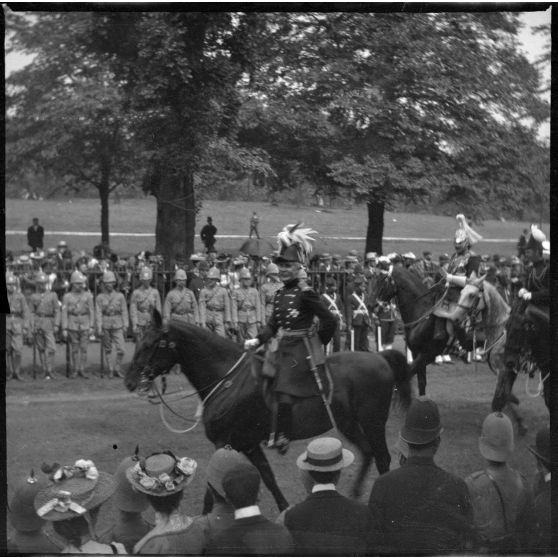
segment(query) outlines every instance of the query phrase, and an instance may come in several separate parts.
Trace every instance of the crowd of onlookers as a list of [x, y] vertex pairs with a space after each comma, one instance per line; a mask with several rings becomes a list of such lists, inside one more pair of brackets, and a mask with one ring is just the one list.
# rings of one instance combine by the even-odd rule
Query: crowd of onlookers
[[[166, 450], [144, 455], [139, 450], [119, 462], [113, 475], [98, 469], [94, 462], [81, 456], [72, 464], [43, 464], [40, 471], [34, 463], [30, 474], [10, 490], [9, 515], [12, 528], [8, 551], [24, 554], [141, 554], [145, 555], [272, 556], [475, 555], [551, 554], [551, 459], [549, 427], [541, 428], [529, 449], [535, 458], [529, 480], [509, 465], [515, 453], [513, 424], [504, 413], [492, 413], [484, 419], [477, 443], [483, 466], [463, 479], [435, 464], [439, 448], [452, 445], [444, 436], [438, 404], [422, 396], [410, 403], [397, 443], [398, 466], [375, 480], [366, 504], [342, 495], [338, 489], [340, 478], [354, 461], [354, 455], [334, 436], [312, 439], [296, 461], [300, 474], [299, 500], [273, 518], [265, 517], [259, 507], [261, 475], [245, 455], [227, 446], [215, 451], [204, 470], [197, 465], [196, 455], [186, 457]], [[183, 508], [201, 509], [202, 502], [190, 499], [188, 485], [195, 483], [206, 490], [203, 514], [191, 516]]]

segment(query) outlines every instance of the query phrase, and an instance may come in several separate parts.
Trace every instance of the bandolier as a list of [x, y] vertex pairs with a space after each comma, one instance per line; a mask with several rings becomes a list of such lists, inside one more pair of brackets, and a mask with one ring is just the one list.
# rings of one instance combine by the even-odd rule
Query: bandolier
[[21, 370], [21, 362], [23, 346], [23, 339], [28, 334], [30, 322], [30, 315], [28, 306], [24, 296], [16, 288], [17, 282], [16, 277], [9, 273], [5, 275], [8, 295], [9, 313], [6, 317], [6, 329], [7, 379], [13, 378], [22, 381]]
[[41, 272], [37, 274], [37, 283], [38, 291], [30, 296], [30, 308], [32, 320], [31, 330], [33, 333], [39, 355], [39, 359], [46, 379], [53, 377], [54, 361], [56, 351], [55, 334], [60, 329], [61, 321], [61, 315], [60, 304], [57, 295], [53, 292], [47, 290], [47, 283], [48, 279], [45, 273]]

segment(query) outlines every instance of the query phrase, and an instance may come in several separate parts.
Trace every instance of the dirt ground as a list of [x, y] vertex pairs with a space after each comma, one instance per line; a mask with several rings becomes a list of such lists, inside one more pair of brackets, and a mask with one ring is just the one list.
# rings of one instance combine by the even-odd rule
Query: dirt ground
[[[43, 462], [71, 463], [78, 458], [91, 458], [101, 470], [113, 472], [122, 458], [133, 453], [135, 446], [139, 444], [141, 454], [145, 455], [157, 450], [170, 448], [180, 456], [190, 456], [198, 461], [198, 475], [186, 490], [183, 506], [188, 513], [195, 514], [201, 511], [205, 484], [204, 470], [213, 450], [205, 436], [201, 425], [188, 434], [180, 435], [169, 432], [161, 421], [158, 407], [126, 391], [121, 380], [98, 378], [100, 345], [92, 342], [89, 349], [91, 379], [64, 379], [63, 346], [58, 347], [58, 380], [30, 380], [31, 366], [30, 350], [25, 351], [24, 368], [27, 380], [24, 384], [10, 380], [6, 386], [6, 415], [8, 499], [12, 495], [15, 484], [26, 478], [31, 468], [38, 472]], [[463, 477], [482, 466], [477, 440], [482, 421], [489, 411], [496, 378], [484, 363], [467, 365], [459, 363], [429, 367], [427, 392], [440, 406], [444, 430], [437, 460], [439, 465]], [[534, 442], [535, 432], [550, 419], [541, 398], [528, 398], [523, 383], [517, 383], [516, 392], [521, 401], [520, 408], [529, 431], [525, 437], [516, 439], [516, 451], [511, 463], [530, 479], [535, 474], [535, 461], [525, 446]], [[290, 502], [297, 502], [304, 497], [295, 462], [298, 455], [304, 450], [305, 441], [294, 442], [287, 456], [281, 457], [271, 450], [266, 451], [281, 488]], [[403, 417], [400, 412], [392, 411], [387, 426], [387, 440], [393, 456], [392, 468], [397, 466], [393, 449]], [[260, 503], [264, 514], [273, 520], [277, 515], [277, 509], [269, 493], [263, 488]], [[341, 492], [347, 495], [361, 459], [357, 456], [356, 463], [344, 472], [340, 486]], [[179, 413], [193, 416], [198, 400], [193, 397], [176, 403]], [[169, 375], [169, 391], [179, 387], [192, 390], [183, 376], [175, 373]], [[366, 503], [377, 472], [374, 466], [367, 477], [361, 500]], [[100, 528], [111, 520], [115, 511], [109, 501], [99, 519]], [[133, 346], [128, 343], [127, 362], [132, 358]], [[395, 348], [403, 349], [402, 338], [397, 338]], [[177, 422], [175, 427], [185, 427]]]

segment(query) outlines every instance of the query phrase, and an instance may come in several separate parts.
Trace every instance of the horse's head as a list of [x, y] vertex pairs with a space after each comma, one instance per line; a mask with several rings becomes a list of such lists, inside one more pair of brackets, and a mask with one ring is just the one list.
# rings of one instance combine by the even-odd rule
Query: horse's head
[[152, 324], [145, 333], [136, 351], [126, 374], [124, 383], [128, 390], [133, 391], [138, 390], [139, 395], [146, 395], [156, 377], [166, 374], [176, 363], [178, 359], [176, 351], [176, 342], [169, 337], [169, 331], [162, 328], [162, 320], [160, 314], [156, 309], [153, 314]]
[[456, 323], [462, 322], [468, 316], [475, 312], [480, 312], [484, 310], [486, 306], [486, 302], [484, 296], [484, 281], [486, 274], [478, 278], [469, 279], [461, 290], [459, 299], [454, 309], [450, 312], [448, 312], [446, 318]]

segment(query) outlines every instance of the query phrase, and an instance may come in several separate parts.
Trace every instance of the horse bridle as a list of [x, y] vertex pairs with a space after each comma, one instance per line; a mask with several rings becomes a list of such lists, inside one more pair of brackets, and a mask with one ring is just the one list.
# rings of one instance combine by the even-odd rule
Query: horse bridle
[[152, 363], [157, 355], [159, 349], [169, 349], [174, 352], [176, 352], [176, 343], [173, 341], [169, 341], [166, 337], [167, 332], [163, 330], [163, 334], [157, 343], [149, 358], [140, 371], [140, 376], [138, 384], [140, 391], [146, 391], [152, 384], [156, 377], [160, 375], [163, 376], [168, 373], [170, 369], [165, 371], [160, 374], [155, 374], [155, 370]]
[[482, 309], [478, 308], [481, 298], [486, 308], [486, 301], [484, 297], [484, 284], [482, 281], [480, 285], [473, 283], [468, 283], [476, 289], [480, 295], [475, 297], [475, 301], [470, 305], [466, 305], [457, 303], [456, 306], [463, 309], [467, 312], [465, 313], [474, 319]]

